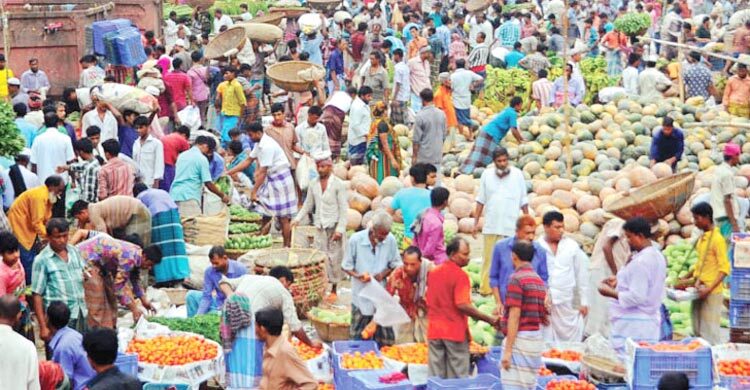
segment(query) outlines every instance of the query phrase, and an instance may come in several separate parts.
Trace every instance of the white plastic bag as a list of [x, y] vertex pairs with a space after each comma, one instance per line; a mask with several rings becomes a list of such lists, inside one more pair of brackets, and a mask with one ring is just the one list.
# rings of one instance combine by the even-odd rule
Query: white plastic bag
[[373, 279], [360, 291], [360, 296], [371, 301], [377, 309], [372, 319], [380, 326], [389, 327], [400, 325], [412, 321], [396, 298], [389, 294], [381, 284]]
[[182, 110], [177, 113], [177, 115], [183, 125], [189, 127], [191, 131], [199, 130], [201, 123], [200, 111], [197, 106], [193, 105], [189, 105]]
[[307, 155], [302, 155], [298, 161], [296, 170], [295, 171], [295, 177], [299, 186], [301, 190], [305, 190], [309, 187], [309, 183], [318, 176], [315, 161]]
[[298, 24], [301, 31], [305, 34], [311, 34], [318, 31], [322, 26], [322, 21], [320, 15], [312, 13], [306, 13], [308, 14], [301, 15], [298, 19]]

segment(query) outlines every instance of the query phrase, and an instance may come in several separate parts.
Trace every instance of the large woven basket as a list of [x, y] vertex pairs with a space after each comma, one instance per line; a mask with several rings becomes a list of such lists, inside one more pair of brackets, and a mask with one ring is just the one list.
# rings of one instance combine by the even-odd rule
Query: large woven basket
[[219, 34], [208, 42], [204, 50], [204, 56], [209, 59], [214, 59], [223, 58], [225, 53], [230, 50], [235, 49], [241, 50], [246, 42], [245, 35], [246, 37], [246, 32], [242, 28], [233, 27]]
[[465, 6], [465, 9], [470, 13], [478, 12], [483, 11], [486, 9], [490, 6], [490, 2], [487, 0], [468, 0]]
[[279, 26], [282, 20], [285, 16], [285, 14], [280, 12], [269, 13], [269, 14], [253, 18], [247, 23], [261, 23]]
[[267, 76], [280, 88], [292, 92], [304, 92], [309, 91], [312, 86], [312, 82], [299, 77], [298, 72], [313, 67], [318, 68], [324, 72], [324, 69], [319, 65], [306, 61], [286, 61], [274, 64], [267, 68]]
[[[309, 312], [305, 314], [315, 328], [319, 338], [325, 342], [330, 342], [342, 340], [350, 340], [350, 325], [342, 323], [329, 323], [321, 321], [314, 316]], [[347, 309], [344, 309], [325, 308], [328, 310], [339, 310], [343, 311]]]
[[295, 280], [290, 287], [290, 291], [294, 299], [299, 317], [304, 317], [310, 309], [318, 305], [322, 300], [326, 290], [328, 281], [325, 269], [327, 258], [326, 254], [315, 249], [297, 248], [270, 248], [250, 251], [237, 259], [256, 274], [264, 275], [269, 273], [272, 268], [278, 266], [286, 266], [293, 272]]
[[331, 11], [335, 9], [343, 2], [340, 0], [308, 0], [307, 3], [311, 8], [321, 11]]
[[270, 44], [273, 44], [282, 38], [283, 34], [283, 30], [277, 25], [253, 22], [248, 22], [236, 23], [235, 26], [240, 26], [245, 29], [246, 37], [254, 41]]
[[309, 8], [305, 7], [270, 7], [268, 12], [275, 13], [280, 12], [284, 14], [288, 18], [296, 18], [306, 13], [309, 13]]
[[623, 219], [628, 219], [634, 217], [643, 217], [650, 221], [654, 221], [678, 210], [684, 205], [692, 193], [695, 181], [695, 173], [686, 172], [661, 179], [635, 190], [628, 195], [614, 202], [608, 207], [607, 211]]
[[186, 0], [186, 4], [194, 8], [201, 7], [204, 11], [208, 9], [213, 5], [214, 1], [215, 0]]

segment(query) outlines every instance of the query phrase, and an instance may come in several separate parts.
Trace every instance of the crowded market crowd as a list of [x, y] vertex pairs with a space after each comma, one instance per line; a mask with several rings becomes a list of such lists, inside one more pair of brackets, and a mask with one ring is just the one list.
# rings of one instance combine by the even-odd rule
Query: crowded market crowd
[[[565, 215], [555, 210], [532, 216], [524, 173], [515, 166], [504, 140], [509, 131], [519, 145], [526, 141], [518, 124], [522, 114], [581, 104], [588, 89], [579, 64], [584, 57], [603, 57], [618, 89], [629, 96], [715, 99], [733, 116], [750, 118], [750, 78], [742, 56], [750, 54], [750, 17], [744, 17], [745, 1], [678, 0], [656, 1], [588, 0], [493, 3], [471, 12], [459, 1], [344, 1], [337, 9], [322, 14], [319, 29], [303, 32], [294, 18], [285, 18], [283, 38], [274, 46], [250, 40], [237, 55], [217, 61], [204, 58], [204, 45], [236, 23], [257, 17], [246, 10], [236, 21], [216, 8], [212, 14], [197, 7], [191, 18], [169, 14], [161, 35], [147, 30], [142, 37], [148, 59], [136, 69], [138, 87], [157, 99], [149, 114], [119, 109], [96, 91], [115, 81], [93, 54], [81, 57], [80, 85], [60, 85], [44, 71], [55, 66], [31, 57], [28, 69], [10, 69], [0, 54], [0, 98], [12, 106], [25, 146], [2, 171], [3, 211], [0, 215], [0, 348], [0, 387], [7, 389], [140, 389], [140, 382], [115, 368], [118, 310], [126, 307], [135, 321], [154, 308], [146, 293], [147, 287], [178, 287], [191, 273], [185, 241], [186, 229], [203, 213], [208, 198], [261, 213], [263, 234], [277, 231], [288, 248], [296, 226], [312, 225], [320, 237], [316, 244], [327, 256], [328, 302], [337, 302], [342, 283], [351, 288], [351, 339], [360, 339], [373, 321], [376, 305], [359, 294], [373, 278], [399, 299], [411, 322], [394, 327], [377, 326], [372, 337], [381, 345], [428, 342], [430, 377], [457, 378], [470, 376], [468, 317], [491, 324], [504, 348], [500, 364], [503, 389], [534, 389], [545, 342], [580, 342], [597, 333], [607, 338], [621, 358], [628, 338], [649, 343], [672, 338], [663, 304], [668, 265], [655, 242], [658, 226], [642, 217], [610, 220], [598, 234], [591, 254], [565, 233]], [[320, 348], [321, 342], [304, 330], [288, 291], [295, 278], [287, 267], [276, 267], [267, 275], [252, 275], [244, 264], [228, 258], [225, 247], [213, 246], [202, 289], [187, 293], [188, 316], [224, 310], [230, 330], [265, 346], [261, 376], [246, 374], [247, 363], [227, 365], [229, 388], [316, 389], [319, 384], [281, 334], [283, 324], [303, 343]], [[716, 345], [727, 340], [719, 327], [731, 233], [743, 231], [749, 202], [736, 196], [733, 175], [745, 146], [727, 143], [704, 201], [690, 205], [695, 227], [702, 231], [696, 246], [700, 264], [681, 280], [693, 279], [699, 296], [692, 309], [694, 334]], [[379, 184], [394, 176], [409, 182], [357, 232], [347, 232], [350, 188], [333, 170], [338, 163], [348, 169], [357, 166]], [[524, 70], [534, 79], [529, 96], [515, 96], [484, 126], [472, 118], [472, 100], [483, 95], [489, 67]], [[487, 167], [480, 175], [470, 233], [444, 243], [444, 212], [452, 195], [440, 182]], [[308, 92], [288, 92], [268, 78], [267, 67], [284, 61], [308, 61], [327, 70]], [[665, 163], [675, 170], [684, 153], [686, 132], [665, 117], [650, 146], [650, 164]], [[472, 305], [471, 279], [462, 270], [474, 255], [483, 257], [479, 294], [492, 297], [496, 305], [490, 314]], [[468, 155], [452, 173], [443, 166], [445, 140], [457, 134], [470, 142]], [[613, 21], [632, 12], [649, 16], [650, 23], [643, 41], [617, 30]], [[705, 48], [718, 45], [726, 56], [740, 59], [717, 67]], [[403, 156], [397, 125], [410, 129], [411, 156]], [[406, 227], [403, 241], [390, 234], [396, 211]], [[561, 76], [550, 79], [553, 55], [567, 60]], [[224, 176], [244, 191], [226, 193], [215, 183]], [[665, 376], [663, 389], [678, 389], [681, 377]], [[181, 111], [197, 109], [199, 121], [187, 124]], [[715, 73], [727, 78], [723, 92], [716, 90]], [[255, 334], [238, 330], [251, 316]], [[300, 186], [300, 170], [310, 171], [310, 182]], [[83, 88], [91, 99], [84, 105], [77, 96]], [[49, 95], [52, 86], [64, 91], [61, 97]], [[470, 244], [479, 236], [481, 250]], [[669, 43], [689, 45], [684, 51]]]

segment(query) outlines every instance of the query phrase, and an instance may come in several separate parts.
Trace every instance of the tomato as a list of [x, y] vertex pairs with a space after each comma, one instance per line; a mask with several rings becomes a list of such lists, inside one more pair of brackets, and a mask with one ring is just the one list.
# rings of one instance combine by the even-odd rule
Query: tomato
[[139, 361], [147, 363], [163, 365], [182, 365], [203, 360], [210, 360], [219, 355], [218, 347], [202, 338], [195, 336], [159, 336], [149, 339], [133, 339], [129, 345], [126, 352], [131, 353], [137, 353]]
[[548, 358], [559, 359], [567, 361], [581, 361], [582, 354], [576, 351], [570, 350], [560, 350], [553, 348], [544, 352], [541, 356]]
[[720, 374], [728, 376], [744, 376], [742, 377], [750, 376], [750, 360], [746, 359], [737, 359], [735, 360], [722, 360], [718, 362], [718, 367]]
[[341, 367], [349, 370], [353, 369], [357, 370], [366, 369], [379, 369], [384, 367], [383, 360], [372, 351], [364, 353], [356, 352], [353, 354], [346, 353], [341, 356]]
[[381, 353], [385, 356], [391, 359], [410, 364], [427, 364], [428, 356], [428, 347], [426, 343], [412, 343], [414, 344], [409, 344], [389, 346], [385, 346], [381, 348]]

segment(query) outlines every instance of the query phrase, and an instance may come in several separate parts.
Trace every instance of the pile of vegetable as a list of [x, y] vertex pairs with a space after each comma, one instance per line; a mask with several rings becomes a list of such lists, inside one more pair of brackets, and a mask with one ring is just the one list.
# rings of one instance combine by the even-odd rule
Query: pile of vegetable
[[249, 223], [241, 222], [239, 223], [230, 223], [228, 231], [230, 235], [255, 233], [260, 230], [260, 225], [256, 223]]
[[[405, 232], [404, 234], [405, 227], [403, 223], [396, 222], [391, 225], [391, 233], [394, 237], [401, 248], [399, 249], [403, 250], [407, 248], [403, 240]], [[444, 226], [444, 242], [446, 245], [456, 236], [457, 230], [452, 226]]]
[[[469, 328], [472, 339], [477, 344], [488, 347], [494, 345], [496, 331], [493, 326], [482, 321], [476, 321], [471, 318], [469, 320]], [[472, 300], [474, 304], [480, 312], [492, 316], [495, 310], [496, 305], [492, 297], [475, 296]]]
[[426, 343], [411, 343], [409, 344], [403, 344], [391, 346], [385, 346], [381, 347], [381, 354], [386, 357], [397, 361], [409, 364], [428, 364], [428, 347]]
[[580, 361], [582, 357], [582, 353], [572, 350], [567, 350], [563, 349], [563, 350], [552, 348], [542, 353], [542, 357], [553, 359], [558, 359], [568, 361], [576, 362]]
[[346, 324], [351, 324], [351, 315], [350, 311], [338, 311], [330, 310], [316, 307], [311, 310], [310, 314], [317, 320], [327, 323]]
[[214, 313], [212, 314], [197, 315], [190, 318], [178, 318], [156, 317], [148, 318], [148, 321], [163, 325], [174, 331], [180, 331], [193, 333], [201, 335], [209, 339], [217, 342], [221, 342], [219, 331], [220, 319], [219, 314]]
[[272, 246], [273, 241], [271, 235], [255, 236], [249, 236], [234, 236], [228, 237], [224, 245], [227, 250], [250, 250], [268, 248]]
[[680, 278], [685, 278], [693, 270], [698, 259], [698, 255], [689, 242], [685, 241], [682, 241], [668, 246], [662, 251], [668, 262], [668, 276], [666, 280], [667, 285], [672, 286], [676, 285]]
[[267, 2], [263, 1], [230, 0], [215, 0], [213, 6], [209, 8], [209, 11], [213, 16], [215, 9], [219, 8], [227, 15], [232, 15], [234, 16], [243, 14], [240, 8], [240, 4], [246, 4], [248, 7], [248, 11], [251, 15], [256, 16], [260, 10], [261, 12], [267, 13], [269, 7]]
[[20, 132], [15, 123], [16, 116], [11, 105], [6, 102], [0, 102], [0, 156], [14, 157], [27, 145], [25, 139], [21, 136]]
[[345, 353], [341, 355], [341, 363], [340, 361], [341, 368], [349, 370], [378, 369], [385, 367], [382, 358], [378, 356], [375, 352], [369, 351], [363, 354], [358, 351], [351, 354], [349, 353]]
[[163, 2], [163, 15], [164, 19], [168, 19], [171, 12], [175, 12], [177, 16], [177, 20], [190, 19], [192, 17], [194, 10], [190, 5], [184, 4], [174, 4], [170, 2]]
[[137, 353], [139, 362], [163, 365], [183, 365], [199, 361], [210, 360], [216, 358], [219, 352], [219, 348], [217, 344], [206, 341], [206, 339], [196, 336], [175, 336], [159, 336], [147, 339], [133, 339], [128, 346], [126, 352], [129, 353]]
[[253, 222], [260, 221], [263, 217], [258, 213], [252, 212], [239, 205], [233, 204], [229, 206], [230, 217], [231, 221], [236, 221]]
[[651, 18], [649, 14], [645, 13], [639, 13], [627, 13], [616, 18], [614, 22], [614, 28], [619, 31], [629, 36], [635, 36], [643, 34], [651, 25]]
[[596, 386], [586, 381], [582, 380], [574, 380], [556, 379], [547, 383], [545, 389], [548, 390], [596, 390]]
[[307, 345], [308, 344], [303, 343], [296, 338], [293, 338], [291, 341], [292, 346], [294, 347], [300, 357], [304, 360], [310, 360], [318, 357], [324, 352], [322, 347], [315, 348]]
[[215, 181], [215, 184], [221, 192], [227, 195], [231, 196], [231, 184], [230, 180], [228, 176], [223, 176], [221, 177]]

